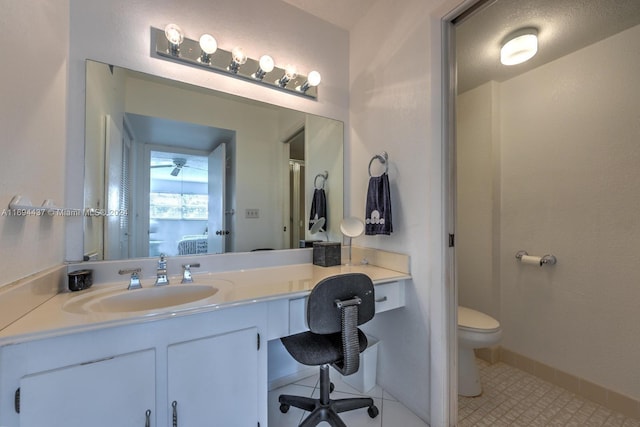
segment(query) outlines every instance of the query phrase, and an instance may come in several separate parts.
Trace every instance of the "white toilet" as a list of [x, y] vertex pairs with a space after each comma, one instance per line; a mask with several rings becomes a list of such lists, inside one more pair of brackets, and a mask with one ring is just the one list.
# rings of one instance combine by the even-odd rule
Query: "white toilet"
[[481, 312], [466, 307], [458, 306], [458, 394], [464, 396], [471, 397], [480, 395], [482, 391], [479, 374], [475, 359], [474, 348], [483, 348], [495, 345], [501, 340], [502, 331], [499, 322], [490, 316]]

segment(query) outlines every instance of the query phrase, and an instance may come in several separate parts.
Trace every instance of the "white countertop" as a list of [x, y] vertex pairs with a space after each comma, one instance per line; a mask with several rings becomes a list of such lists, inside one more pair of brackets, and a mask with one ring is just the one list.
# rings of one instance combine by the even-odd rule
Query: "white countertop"
[[[107, 289], [127, 288], [126, 280], [117, 283], [97, 284], [85, 291], [61, 293], [55, 296], [0, 331], [0, 345], [4, 345], [100, 328], [143, 322], [210, 311], [283, 298], [293, 298], [306, 295], [320, 280], [333, 275], [354, 272], [367, 274], [375, 284], [411, 278], [408, 274], [371, 265], [321, 267], [310, 264], [298, 264], [286, 266], [239, 270], [226, 272], [193, 274], [194, 283], [212, 281], [216, 280], [226, 284], [213, 298], [172, 307], [141, 312], [109, 313], [86, 313], [82, 314], [65, 311], [63, 307], [66, 303], [80, 295], [103, 292]], [[180, 277], [170, 277], [171, 286], [180, 286]], [[142, 287], [149, 287], [154, 285], [147, 280], [142, 283]]]

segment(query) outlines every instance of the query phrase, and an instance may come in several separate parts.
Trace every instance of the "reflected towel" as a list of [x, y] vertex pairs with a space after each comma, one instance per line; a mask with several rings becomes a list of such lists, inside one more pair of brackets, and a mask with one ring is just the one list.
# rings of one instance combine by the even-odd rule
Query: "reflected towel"
[[325, 222], [323, 226], [319, 231], [326, 231], [328, 227], [327, 208], [326, 196], [324, 190], [316, 188], [314, 191], [311, 208], [310, 214], [309, 225], [309, 229], [311, 229], [315, 222], [321, 218], [325, 218]]
[[388, 180], [388, 174], [384, 173], [380, 176], [370, 178], [369, 183], [366, 202], [365, 223], [365, 235], [371, 235], [382, 234], [389, 235], [393, 232], [391, 206], [389, 178]]

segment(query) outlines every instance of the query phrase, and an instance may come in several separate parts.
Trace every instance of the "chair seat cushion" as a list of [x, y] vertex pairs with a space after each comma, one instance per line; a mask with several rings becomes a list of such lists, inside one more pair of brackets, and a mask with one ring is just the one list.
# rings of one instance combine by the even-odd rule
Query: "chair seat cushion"
[[[296, 361], [305, 365], [314, 366], [333, 363], [343, 359], [343, 353], [341, 336], [340, 332], [332, 334], [318, 334], [308, 331], [281, 338], [281, 341], [287, 350]], [[365, 334], [358, 328], [359, 351], [362, 352], [367, 348], [367, 339]]]

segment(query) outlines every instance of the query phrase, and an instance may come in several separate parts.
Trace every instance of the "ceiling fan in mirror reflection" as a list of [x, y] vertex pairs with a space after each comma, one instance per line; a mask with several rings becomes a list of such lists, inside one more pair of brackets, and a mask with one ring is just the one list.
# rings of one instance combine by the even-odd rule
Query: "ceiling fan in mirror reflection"
[[157, 161], [157, 159], [152, 159], [151, 162], [152, 163], [150, 167], [153, 169], [158, 168], [173, 168], [169, 175], [176, 177], [179, 175], [183, 168], [192, 168], [197, 170], [206, 172], [207, 168], [192, 166], [187, 164], [187, 159], [183, 158], [173, 158], [171, 164], [154, 164], [154, 160]]

